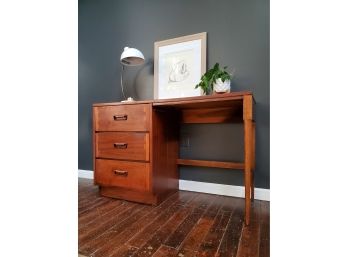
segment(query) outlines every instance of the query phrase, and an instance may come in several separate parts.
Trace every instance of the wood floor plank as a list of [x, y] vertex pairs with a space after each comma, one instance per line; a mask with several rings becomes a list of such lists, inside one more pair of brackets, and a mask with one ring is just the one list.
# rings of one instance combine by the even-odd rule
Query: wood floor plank
[[[129, 238], [137, 232], [142, 221], [142, 220], [143, 219], [139, 220], [133, 224], [128, 224], [128, 226], [126, 229], [118, 230], [111, 230], [107, 237], [109, 237], [107, 241], [101, 248], [97, 250], [94, 254], [95, 257], [104, 256], [108, 256], [113, 255], [115, 251], [129, 240]], [[170, 212], [174, 212], [178, 210], [178, 206], [170, 206], [165, 212], [164, 210], [164, 215], [169, 215], [165, 218], [168, 219], [172, 213]], [[150, 216], [152, 215], [147, 215]]]
[[105, 203], [110, 201], [111, 200], [104, 197], [99, 197], [94, 200], [87, 203], [78, 208], [78, 212], [79, 214], [83, 214], [86, 211], [90, 209], [95, 208]]
[[227, 212], [220, 210], [216, 217], [214, 221], [214, 223], [207, 234], [204, 240], [199, 247], [197, 254], [195, 256], [199, 257], [204, 256], [214, 256], [219, 246], [229, 220], [231, 215], [231, 212], [227, 211]]
[[142, 212], [142, 217], [137, 217], [139, 216], [133, 214], [132, 216], [120, 224], [114, 227], [109, 231], [92, 242], [87, 250], [92, 251], [90, 250], [95, 249], [94, 254], [95, 257], [102, 256], [108, 256], [114, 254], [114, 252], [132, 237], [144, 228], [144, 224], [152, 224], [153, 219], [157, 216], [161, 217], [168, 214], [172, 210], [177, 209], [176, 202], [183, 200], [181, 199], [190, 195], [186, 193], [179, 193], [174, 195], [158, 206], [149, 208], [146, 213]]
[[244, 206], [245, 202], [243, 198], [232, 197], [224, 196], [220, 196], [223, 197], [224, 201], [223, 205], [221, 209], [225, 212], [231, 212], [235, 210], [240, 208], [244, 210]]
[[[140, 207], [136, 205], [136, 204], [128, 202], [122, 202], [120, 205], [111, 211], [103, 214], [99, 216], [94, 219], [89, 223], [88, 228], [84, 227], [79, 227], [79, 235], [82, 235], [89, 231], [93, 230], [93, 229], [101, 224], [106, 223], [109, 221], [116, 219], [114, 218], [120, 219], [130, 213], [129, 209], [133, 207], [136, 209]], [[127, 211], [129, 212], [125, 213], [123, 213]]]
[[258, 257], [259, 255], [260, 233], [260, 201], [255, 200], [253, 204], [253, 205], [250, 222], [249, 226], [244, 225], [242, 231], [241, 237], [239, 243], [237, 254], [236, 256], [239, 257]]
[[97, 257], [102, 256], [109, 256], [113, 251], [122, 246], [122, 245], [126, 240], [121, 241], [123, 238], [119, 236], [121, 232], [128, 231], [128, 229], [136, 220], [140, 219], [150, 211], [150, 209], [145, 207], [140, 211], [135, 214], [130, 216], [119, 223], [112, 229], [107, 230], [106, 232], [101, 234], [100, 236], [95, 238], [88, 246], [83, 247], [83, 251], [84, 250], [89, 253], [93, 253], [93, 256]]
[[218, 212], [222, 206], [224, 200], [223, 197], [214, 195], [207, 195], [207, 199], [212, 202], [212, 204], [197, 223], [195, 227], [191, 231], [181, 244], [179, 249], [177, 255], [188, 256], [193, 256], [195, 252], [198, 248], [213, 224], [216, 216]]
[[181, 205], [186, 206], [191, 204], [191, 201], [199, 195], [199, 193], [195, 192], [188, 191], [182, 190], [181, 190], [177, 192], [181, 195], [180, 196], [177, 200], [176, 198], [176, 203], [177, 205]]
[[116, 220], [120, 221], [125, 218], [131, 213], [130, 208], [138, 209], [140, 207], [136, 205], [136, 204], [128, 202], [122, 202], [121, 204], [112, 210], [108, 212], [104, 213], [102, 213], [97, 217], [90, 222], [88, 224], [88, 228], [87, 226], [83, 226], [79, 227], [79, 237], [88, 232], [94, 230], [94, 229], [102, 224], [106, 223], [113, 222]]
[[84, 190], [79, 190], [78, 193], [78, 201], [79, 205], [85, 203], [83, 202], [89, 201], [94, 198], [99, 197], [99, 194], [97, 189], [92, 190], [88, 191], [88, 189]]
[[259, 257], [269, 257], [270, 255], [270, 241], [268, 240], [260, 240], [259, 255]]
[[130, 257], [134, 255], [134, 254], [138, 249], [138, 248], [126, 245], [122, 245], [121, 247], [117, 249], [117, 251], [113, 253], [110, 257]]
[[181, 206], [179, 206], [176, 210], [174, 214], [171, 219], [168, 220], [161, 228], [157, 230], [147, 242], [135, 253], [133, 257], [145, 257], [152, 256], [160, 247], [166, 240], [169, 236], [182, 222], [189, 214], [190, 212], [190, 208]]
[[169, 247], [176, 248], [180, 246], [180, 245], [196, 224], [206, 210], [208, 206], [212, 204], [212, 202], [208, 200], [208, 196], [204, 194], [200, 194], [196, 199], [192, 205], [191, 208], [193, 208], [192, 212], [186, 218], [167, 240], [164, 244]]
[[157, 206], [146, 205], [99, 196], [98, 187], [94, 185], [92, 180], [84, 179], [79, 179], [78, 191], [79, 195], [79, 249], [79, 253], [89, 256], [98, 257], [141, 257], [145, 256], [164, 257], [192, 257], [197, 256], [220, 257], [252, 256], [269, 257], [269, 219], [270, 211], [269, 203], [256, 200], [252, 203], [251, 223], [248, 227], [244, 227], [244, 199], [240, 198], [205, 194], [186, 191], [180, 191], [174, 194]]
[[102, 217], [108, 213], [114, 210], [121, 205], [122, 205], [122, 201], [118, 200], [116, 200], [114, 201], [108, 202], [96, 208], [93, 208], [84, 213], [80, 215], [79, 216], [78, 221], [78, 225], [79, 229], [80, 229], [85, 226], [92, 222], [94, 220]]
[[151, 257], [172, 257], [176, 256], [177, 250], [173, 248], [163, 245], [154, 253], [155, 254]]
[[261, 222], [260, 229], [260, 237], [259, 256], [262, 257], [269, 257], [270, 255], [270, 242], [269, 238], [270, 232], [270, 209], [269, 202], [264, 201], [259, 204], [261, 204], [260, 221]]
[[218, 257], [235, 257], [237, 253], [239, 242], [243, 225], [244, 217], [243, 209], [241, 208], [236, 208], [234, 212], [232, 214], [230, 219], [223, 237], [220, 244], [218, 251], [215, 256]]
[[87, 244], [97, 237], [111, 229], [114, 226], [120, 223], [125, 219], [133, 215], [134, 215], [144, 207], [145, 206], [131, 205], [129, 204], [122, 212], [113, 216], [105, 221], [97, 222], [93, 222], [90, 226], [84, 227], [80, 230], [79, 231], [79, 244], [83, 249], [85, 244]]
[[[78, 200], [79, 204], [85, 202], [83, 201], [94, 199], [92, 198], [100, 197], [98, 187], [94, 186], [93, 183], [88, 183], [82, 182], [83, 183], [85, 183], [84, 187], [79, 185], [78, 191]], [[79, 179], [79, 183], [80, 185], [81, 181]]]
[[260, 239], [263, 240], [269, 240], [270, 228], [270, 211], [269, 202], [263, 201], [264, 202], [260, 202], [260, 220], [261, 224], [260, 233]]
[[86, 216], [90, 216], [92, 212], [93, 213], [105, 213], [109, 211], [122, 204], [122, 201], [120, 200], [112, 200], [110, 201], [106, 201], [99, 205], [82, 213], [79, 214], [79, 219], [81, 220], [86, 219]]
[[145, 244], [148, 239], [154, 234], [156, 230], [160, 228], [163, 224], [167, 222], [170, 217], [175, 213], [176, 209], [180, 206], [185, 206], [187, 202], [188, 203], [192, 203], [192, 201], [199, 195], [196, 193], [191, 193], [185, 192], [182, 196], [179, 201], [178, 204], [167, 210], [163, 213], [159, 213], [158, 217], [153, 220], [153, 222], [149, 223], [145, 227], [142, 232], [139, 233], [126, 243], [128, 244], [135, 247], [140, 247]]

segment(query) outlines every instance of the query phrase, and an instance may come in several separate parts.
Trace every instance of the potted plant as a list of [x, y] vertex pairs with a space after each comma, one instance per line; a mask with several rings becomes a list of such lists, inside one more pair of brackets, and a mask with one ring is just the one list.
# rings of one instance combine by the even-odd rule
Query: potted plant
[[231, 74], [226, 71], [227, 67], [226, 65], [222, 70], [219, 66], [219, 63], [216, 63], [213, 68], [207, 71], [201, 78], [200, 82], [194, 87], [196, 88], [201, 87], [201, 88], [204, 92], [206, 95], [213, 90], [213, 92], [218, 93], [223, 93], [230, 92], [230, 83], [233, 77], [233, 74]]

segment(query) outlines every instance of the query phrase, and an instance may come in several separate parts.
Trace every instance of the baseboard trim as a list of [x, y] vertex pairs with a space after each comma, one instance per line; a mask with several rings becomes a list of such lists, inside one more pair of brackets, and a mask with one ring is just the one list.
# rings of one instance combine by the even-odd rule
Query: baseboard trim
[[[212, 183], [202, 182], [183, 180], [179, 180], [179, 189], [182, 190], [198, 192], [214, 194], [221, 195], [237, 197], [244, 198], [244, 195], [245, 191], [243, 186], [228, 185]], [[255, 188], [254, 196], [256, 200], [270, 201], [270, 190], [268, 189], [259, 188]]]
[[79, 169], [78, 172], [78, 177], [83, 178], [90, 179], [94, 179], [94, 172], [91, 170], [83, 170]]
[[[182, 190], [197, 192], [214, 194], [221, 195], [237, 197], [244, 198], [244, 187], [240, 186], [230, 185], [219, 184], [203, 182], [192, 181], [184, 180], [179, 180], [179, 189]], [[255, 188], [255, 199], [260, 200], [266, 201], [270, 201], [270, 190], [261, 188]], [[78, 177], [83, 178], [89, 179], [93, 179], [94, 173], [90, 170], [82, 170], [78, 169]]]

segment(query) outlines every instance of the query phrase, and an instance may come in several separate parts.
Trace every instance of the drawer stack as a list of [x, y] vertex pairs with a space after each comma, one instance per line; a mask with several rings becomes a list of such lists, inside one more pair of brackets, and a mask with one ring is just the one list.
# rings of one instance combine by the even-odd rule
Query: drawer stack
[[178, 148], [179, 116], [177, 111], [172, 109], [155, 109], [153, 106], [153, 101], [141, 101], [143, 102], [96, 104], [93, 105], [93, 126], [94, 172], [94, 181], [99, 187], [101, 195], [111, 197], [144, 203], [151, 204], [158, 204], [171, 194], [178, 190], [178, 172], [177, 168]]
[[[107, 196], [123, 198], [131, 200], [144, 202], [144, 195], [148, 194], [149, 203], [152, 203], [150, 180], [151, 175], [150, 168], [150, 126], [151, 104], [129, 104], [127, 105], [103, 106], [93, 107], [94, 121], [94, 153], [95, 157], [94, 164], [94, 175], [95, 183], [101, 186], [101, 193]], [[138, 194], [143, 194], [138, 197], [134, 197]]]

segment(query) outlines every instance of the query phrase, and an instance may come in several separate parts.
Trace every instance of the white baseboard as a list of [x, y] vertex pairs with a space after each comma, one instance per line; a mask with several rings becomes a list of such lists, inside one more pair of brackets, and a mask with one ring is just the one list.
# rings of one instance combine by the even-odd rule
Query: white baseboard
[[[244, 198], [244, 193], [245, 191], [243, 186], [228, 185], [212, 183], [202, 182], [183, 180], [179, 180], [179, 189], [182, 190], [198, 192], [214, 194], [221, 195], [237, 197]], [[259, 188], [255, 188], [254, 194], [254, 198], [258, 200], [269, 201], [270, 201], [270, 190], [268, 189]]]
[[83, 178], [90, 179], [94, 179], [94, 172], [91, 170], [83, 170], [79, 169], [78, 172], [78, 177]]
[[[228, 185], [212, 183], [183, 180], [179, 180], [179, 189], [182, 190], [213, 194], [229, 196], [244, 198], [244, 187], [242, 186]], [[256, 200], [270, 201], [270, 190], [261, 188], [255, 188], [254, 196]], [[89, 170], [78, 170], [78, 176], [82, 178], [93, 179], [93, 175], [94, 175], [93, 171]]]

